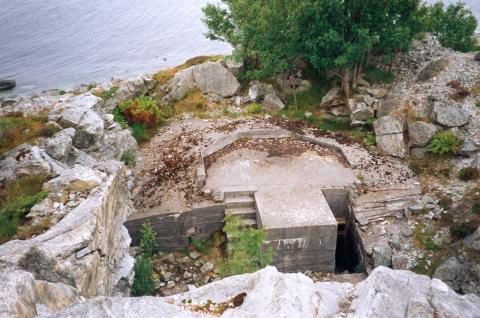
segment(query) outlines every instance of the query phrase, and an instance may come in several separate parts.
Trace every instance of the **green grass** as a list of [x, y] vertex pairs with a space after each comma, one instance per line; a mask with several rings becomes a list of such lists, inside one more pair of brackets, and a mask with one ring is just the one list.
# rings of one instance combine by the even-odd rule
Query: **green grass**
[[119, 90], [119, 88], [118, 86], [114, 86], [109, 89], [105, 91], [102, 91], [94, 94], [98, 97], [99, 97], [103, 99], [108, 99], [112, 98], [115, 93]]
[[39, 116], [35, 117], [5, 116], [0, 118], [0, 154], [4, 153], [23, 143], [27, 143], [32, 141], [39, 137], [50, 137], [60, 130], [60, 129], [54, 126], [47, 125], [47, 118]]
[[133, 137], [138, 141], [136, 142], [142, 143], [148, 141], [150, 138], [150, 134], [149, 130], [145, 128], [142, 124], [136, 123], [135, 122], [132, 126], [132, 133]]
[[136, 160], [137, 160], [135, 151], [132, 149], [126, 149], [122, 155], [121, 160], [125, 165], [129, 166], [133, 166], [136, 164]]
[[435, 135], [430, 143], [427, 147], [428, 151], [435, 154], [439, 155], [452, 154], [456, 154], [460, 147], [461, 142], [459, 138], [455, 136], [452, 132], [448, 131], [443, 131], [435, 134]]
[[395, 80], [395, 76], [390, 72], [382, 69], [377, 66], [372, 65], [372, 66], [367, 67], [365, 70], [365, 77], [367, 81], [375, 83], [393, 83]]
[[263, 112], [263, 105], [257, 103], [253, 103], [249, 105], [247, 109], [247, 113], [250, 115], [261, 114], [259, 113]]
[[321, 123], [317, 125], [317, 128], [328, 131], [332, 131], [334, 132], [341, 131], [347, 131], [352, 130], [352, 128], [349, 124], [349, 123], [343, 120], [339, 119], [321, 119]]
[[[331, 85], [327, 82], [315, 82], [309, 90], [296, 94], [297, 105], [297, 109], [302, 110], [307, 110], [311, 109], [318, 108], [322, 99], [328, 91]], [[292, 95], [288, 97], [287, 104], [291, 107], [295, 107], [295, 96]]]
[[0, 189], [0, 243], [4, 242], [8, 240], [17, 233], [18, 227], [22, 225], [25, 215], [27, 215], [32, 206], [43, 200], [47, 195], [47, 193], [41, 191], [45, 179], [33, 176], [27, 176], [16, 180], [4, 188]]

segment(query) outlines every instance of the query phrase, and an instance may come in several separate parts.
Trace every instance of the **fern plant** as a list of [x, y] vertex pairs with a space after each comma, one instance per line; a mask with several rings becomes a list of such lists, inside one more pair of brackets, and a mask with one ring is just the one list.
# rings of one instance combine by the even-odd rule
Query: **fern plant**
[[435, 135], [430, 143], [427, 147], [429, 151], [435, 154], [441, 155], [448, 154], [454, 154], [458, 152], [461, 142], [459, 138], [455, 136], [452, 132], [448, 131], [443, 131], [445, 132], [440, 132]]

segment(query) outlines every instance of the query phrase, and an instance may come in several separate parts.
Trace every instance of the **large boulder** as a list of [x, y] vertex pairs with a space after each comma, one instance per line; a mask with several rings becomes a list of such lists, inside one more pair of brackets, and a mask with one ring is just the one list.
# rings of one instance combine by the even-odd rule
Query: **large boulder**
[[99, 172], [92, 169], [79, 165], [77, 165], [72, 168], [64, 170], [58, 177], [53, 179], [49, 181], [43, 185], [43, 189], [48, 192], [58, 193], [65, 192], [83, 192], [88, 191], [97, 186], [102, 182], [102, 176]]
[[79, 148], [86, 148], [92, 145], [98, 141], [103, 134], [104, 130], [104, 124], [103, 120], [96, 112], [92, 111], [85, 112], [76, 128], [76, 133], [73, 141], [75, 146]]
[[404, 132], [402, 120], [398, 118], [398, 117], [390, 115], [389, 116], [385, 116], [380, 118], [374, 122], [373, 126], [374, 126], [375, 133], [376, 135], [380, 135], [399, 134]]
[[244, 70], [245, 68], [245, 64], [241, 60], [239, 61], [237, 60], [233, 57], [227, 57], [225, 60], [225, 65], [230, 72], [235, 76], [237, 76], [241, 74]]
[[82, 95], [76, 96], [60, 104], [49, 113], [49, 119], [59, 122], [62, 127], [67, 128], [72, 128], [76, 129], [76, 133], [73, 139], [73, 144], [79, 148], [85, 148], [95, 143], [102, 136], [104, 129], [104, 123], [102, 118], [97, 114], [96, 109], [100, 106], [101, 99], [89, 93], [87, 93]]
[[305, 318], [345, 317], [354, 318], [380, 317], [399, 318], [442, 318], [453, 317], [472, 318], [477, 317], [480, 309], [480, 297], [473, 295], [458, 295], [441, 281], [407, 271], [399, 270], [395, 271], [382, 266], [375, 269], [367, 279], [355, 285], [348, 283], [326, 282], [314, 283], [303, 274], [282, 274], [272, 267], [267, 267], [255, 273], [233, 276], [201, 287], [186, 293], [163, 298], [157, 297], [115, 298], [95, 298], [70, 307], [58, 313], [55, 317], [97, 317], [110, 316], [126, 318], [142, 316], [146, 318], [162, 316], [167, 317], [210, 317], [209, 314], [196, 310], [198, 304], [233, 302], [232, 299], [242, 294], [244, 299], [222, 313], [221, 317], [229, 318], [274, 317]]
[[264, 99], [266, 95], [272, 94], [275, 95], [275, 91], [274, 87], [270, 84], [264, 83], [257, 81], [252, 81], [250, 84], [248, 94], [248, 100], [251, 102], [260, 102]]
[[465, 125], [469, 122], [470, 118], [470, 114], [465, 110], [461, 108], [461, 106], [455, 103], [444, 103], [438, 101], [434, 103], [433, 110], [433, 116], [435, 121], [440, 124], [447, 127], [460, 127]]
[[392, 265], [392, 256], [393, 252], [391, 248], [388, 243], [389, 242], [383, 241], [379, 241], [374, 244], [372, 250], [373, 267], [383, 266], [387, 266], [387, 267]]
[[449, 63], [447, 59], [442, 58], [438, 60], [431, 62], [424, 67], [420, 72], [418, 76], [418, 80], [421, 81], [427, 81], [437, 76], [442, 72], [445, 70]]
[[459, 260], [457, 257], [453, 256], [439, 266], [435, 271], [433, 277], [442, 280], [454, 290], [461, 293], [480, 293], [480, 288], [478, 287], [480, 283], [480, 266], [477, 264], [472, 264], [463, 260]]
[[264, 111], [265, 110], [269, 112], [277, 112], [282, 110], [285, 106], [283, 102], [279, 97], [274, 94], [267, 94], [262, 103], [264, 107]]
[[68, 158], [72, 151], [72, 139], [75, 135], [76, 132], [74, 128], [68, 128], [61, 131], [56, 134], [51, 138], [47, 139], [45, 146], [45, 151], [53, 158], [62, 162], [67, 162]]
[[333, 102], [339, 98], [340, 87], [338, 86], [334, 86], [323, 96], [321, 101], [320, 103], [320, 107], [323, 107], [331, 105]]
[[393, 94], [388, 94], [378, 105], [377, 111], [377, 115], [379, 118], [385, 116], [389, 115], [393, 112], [399, 110], [401, 110], [404, 106], [404, 97], [399, 95]]
[[240, 84], [233, 74], [219, 63], [215, 62], [207, 62], [202, 64], [193, 66], [176, 74], [173, 79], [166, 84], [168, 91], [166, 99], [172, 101], [183, 99], [192, 89], [197, 88], [206, 93], [213, 93], [225, 98], [233, 96], [239, 91], [241, 86]]
[[16, 81], [13, 79], [0, 79], [0, 91], [13, 89], [14, 88], [16, 87]]
[[4, 185], [20, 177], [29, 176], [41, 176], [39, 177], [49, 178], [57, 176], [67, 167], [62, 163], [52, 158], [43, 150], [37, 146], [35, 146], [24, 144], [5, 154], [5, 158], [0, 163], [0, 185]]
[[360, 126], [365, 124], [369, 119], [374, 117], [374, 112], [373, 108], [367, 105], [366, 103], [362, 102], [357, 102], [357, 101], [353, 99], [349, 99], [348, 101], [348, 105], [350, 112], [351, 125], [356, 126]]
[[380, 118], [374, 122], [374, 128], [376, 136], [376, 141], [378, 146], [382, 152], [388, 155], [403, 158], [406, 156], [407, 150], [405, 144], [403, 132], [404, 128], [402, 120], [395, 116], [389, 115]]
[[408, 125], [408, 131], [410, 142], [410, 146], [415, 147], [425, 147], [431, 140], [437, 131], [437, 127], [432, 124], [420, 121], [416, 121]]
[[126, 150], [134, 151], [138, 149], [138, 145], [130, 130], [123, 129], [116, 123], [112, 129], [106, 130], [100, 139], [92, 146], [88, 150], [89, 153], [96, 158], [105, 160], [106, 159], [110, 160], [111, 159], [120, 160], [122, 156]]
[[197, 88], [198, 88], [205, 93], [213, 93], [225, 97], [229, 97], [235, 95], [239, 90], [241, 86], [236, 77], [219, 63], [213, 62], [208, 62], [195, 66], [192, 71], [194, 76]]

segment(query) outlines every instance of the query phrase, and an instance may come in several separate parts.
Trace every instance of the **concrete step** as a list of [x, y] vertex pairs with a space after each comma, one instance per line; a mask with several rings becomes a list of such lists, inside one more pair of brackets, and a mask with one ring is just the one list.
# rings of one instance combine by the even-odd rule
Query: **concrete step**
[[249, 196], [236, 196], [238, 197], [230, 198], [226, 198], [225, 201], [225, 205], [227, 210], [237, 208], [245, 208], [250, 207], [254, 208], [255, 206], [255, 201], [253, 197]]
[[235, 208], [230, 211], [231, 214], [237, 216], [244, 218], [249, 218], [256, 219], [256, 209], [252, 207], [247, 207], [243, 208]]
[[257, 223], [256, 219], [247, 218], [249, 219], [244, 219], [244, 221], [245, 225], [255, 228], [257, 228]]
[[245, 196], [253, 196], [253, 195], [255, 192], [255, 190], [247, 189], [240, 189], [236, 190], [232, 190], [224, 191], [224, 197], [225, 199], [238, 197]]

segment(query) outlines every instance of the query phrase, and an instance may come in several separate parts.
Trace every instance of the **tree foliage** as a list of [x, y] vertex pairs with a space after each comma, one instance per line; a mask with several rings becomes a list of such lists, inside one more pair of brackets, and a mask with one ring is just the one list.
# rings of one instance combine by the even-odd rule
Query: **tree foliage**
[[432, 5], [423, 5], [418, 12], [422, 23], [423, 31], [430, 32], [437, 36], [441, 44], [445, 47], [464, 52], [472, 51], [479, 48], [474, 36], [477, 25], [477, 21], [470, 10], [466, 8], [464, 3], [456, 3], [445, 7], [442, 1]]
[[258, 270], [266, 266], [273, 260], [274, 254], [271, 248], [265, 248], [263, 244], [266, 238], [265, 231], [246, 226], [241, 218], [232, 215], [227, 213], [226, 220], [226, 224], [223, 230], [227, 233], [228, 241], [228, 257], [222, 267], [221, 271], [223, 275], [234, 275], [253, 272]]
[[245, 59], [253, 61], [253, 67], [249, 75], [254, 77], [274, 75], [292, 70], [296, 58], [303, 57], [319, 72], [329, 71], [341, 78], [345, 93], [348, 97], [350, 85], [356, 86], [356, 82], [369, 58], [373, 54], [381, 54], [389, 61], [393, 60], [395, 54], [408, 50], [415, 33], [418, 18], [416, 14], [419, 6], [419, 0], [253, 0], [222, 0], [222, 4], [217, 6], [211, 4], [204, 8], [205, 22], [209, 30], [207, 34], [208, 38], [229, 42]]

